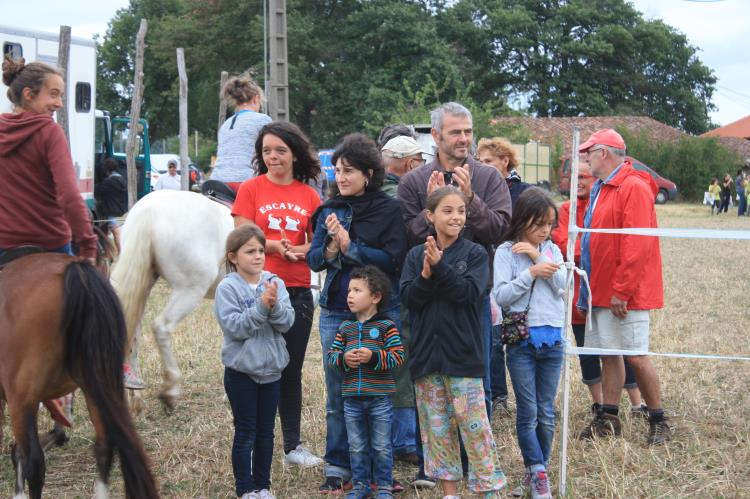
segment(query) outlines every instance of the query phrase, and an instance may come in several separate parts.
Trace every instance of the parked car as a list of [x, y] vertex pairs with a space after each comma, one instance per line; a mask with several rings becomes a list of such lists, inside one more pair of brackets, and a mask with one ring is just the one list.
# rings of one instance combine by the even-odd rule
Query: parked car
[[[670, 180], [663, 177], [651, 168], [633, 157], [626, 156], [626, 159], [632, 163], [634, 169], [644, 171], [650, 174], [656, 183], [659, 189], [655, 199], [655, 204], [663, 204], [670, 200], [676, 199], [678, 191], [676, 184]], [[560, 193], [564, 195], [568, 195], [570, 191], [571, 158], [567, 155], [562, 157], [558, 188]]]

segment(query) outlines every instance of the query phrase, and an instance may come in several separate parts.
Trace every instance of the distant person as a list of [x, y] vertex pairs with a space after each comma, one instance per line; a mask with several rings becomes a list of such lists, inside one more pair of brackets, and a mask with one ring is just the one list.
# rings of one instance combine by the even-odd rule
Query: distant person
[[495, 167], [507, 183], [510, 193], [512, 205], [515, 205], [519, 195], [531, 185], [523, 182], [516, 170], [519, 163], [517, 153], [510, 142], [504, 138], [496, 137], [491, 139], [481, 138], [478, 144], [476, 154], [477, 159], [482, 163]]
[[107, 227], [113, 236], [116, 248], [119, 254], [120, 248], [120, 222], [117, 218], [123, 216], [128, 210], [128, 202], [127, 181], [118, 171], [120, 165], [118, 161], [113, 158], [108, 158], [103, 161], [102, 167], [105, 177], [96, 188], [95, 192], [97, 204], [97, 214], [107, 220]]
[[421, 166], [425, 164], [422, 154], [421, 148], [415, 140], [409, 136], [398, 136], [391, 139], [381, 148], [381, 152], [386, 172], [386, 177], [382, 189], [387, 193], [395, 197], [397, 194], [398, 183], [403, 176], [414, 168]]
[[735, 187], [737, 195], [739, 199], [738, 208], [738, 216], [743, 216], [746, 214], [747, 206], [747, 198], [745, 194], [744, 184], [745, 180], [744, 175], [742, 169], [737, 171], [737, 175], [735, 179]]
[[[394, 396], [393, 441], [394, 459], [415, 464], [419, 463], [420, 446], [417, 430], [417, 418], [413, 383], [408, 368], [408, 343], [410, 331], [407, 308], [401, 303], [401, 335], [404, 345], [406, 361], [394, 371], [396, 382], [396, 392]], [[382, 190], [396, 198], [398, 185], [403, 176], [413, 169], [424, 165], [420, 147], [406, 125], [390, 125], [381, 132], [380, 137], [392, 137], [380, 148], [386, 173]], [[401, 132], [404, 135], [394, 135]]]
[[224, 335], [221, 356], [224, 367], [224, 385], [233, 416], [234, 432], [232, 451], [232, 463], [237, 497], [247, 499], [255, 498], [274, 499], [270, 491], [274, 441], [274, 429], [281, 382], [281, 374], [289, 359], [283, 336], [292, 325], [295, 315], [284, 282], [273, 273], [263, 270], [265, 261], [265, 235], [256, 225], [247, 224], [234, 229], [227, 238], [225, 259], [229, 272], [217, 287], [213, 311]]
[[721, 186], [722, 189], [721, 194], [722, 203], [719, 212], [728, 212], [729, 206], [731, 202], [731, 188], [733, 183], [732, 178], [729, 173], [726, 173], [723, 179]]
[[372, 497], [373, 492], [371, 484], [375, 485], [378, 499], [392, 499], [393, 474], [393, 452], [391, 439], [393, 410], [392, 395], [396, 389], [393, 370], [404, 362], [403, 347], [397, 325], [382, 311], [389, 306], [390, 284], [387, 276], [374, 265], [352, 269], [348, 290], [347, 305], [356, 318], [342, 322], [326, 357], [328, 365], [341, 371], [343, 376], [342, 392], [351, 466], [353, 488], [346, 496], [356, 499]]
[[177, 172], [177, 161], [171, 158], [168, 162], [167, 175], [160, 175], [154, 188], [155, 191], [164, 189], [175, 190], [181, 190], [182, 185], [181, 182], [181, 177]]
[[[603, 399], [601, 377], [600, 357], [596, 355], [579, 355], [580, 366], [583, 384], [587, 386], [592, 399], [592, 414], [596, 416], [601, 410]], [[582, 159], [579, 163], [579, 171], [576, 194], [577, 200], [575, 219], [575, 224], [579, 227], [584, 227], [584, 218], [589, 201], [589, 197], [595, 178], [592, 174], [588, 161]], [[560, 207], [556, 226], [551, 235], [553, 241], [559, 248], [562, 254], [566, 255], [569, 236], [570, 211], [571, 205], [570, 201], [565, 201]], [[647, 416], [646, 408], [641, 399], [634, 373], [629, 364], [625, 361], [625, 382], [624, 387], [630, 399], [631, 409], [631, 415]], [[585, 332], [586, 314], [574, 306], [572, 312], [572, 327], [577, 346], [585, 347]], [[581, 244], [580, 236], [575, 242], [574, 255], [575, 265], [580, 267]], [[577, 302], [579, 293], [580, 277], [575, 273], [573, 303]]]
[[224, 122], [218, 132], [217, 158], [211, 176], [211, 180], [217, 180], [225, 183], [236, 192], [242, 182], [257, 175], [253, 162], [256, 139], [262, 127], [272, 121], [271, 117], [261, 112], [264, 98], [262, 89], [251, 77], [248, 72], [233, 77], [228, 80], [222, 92], [222, 97], [235, 108], [235, 114]]
[[[581, 244], [581, 266], [589, 275], [591, 291], [591, 329], [585, 333], [587, 347], [642, 352], [649, 352], [650, 323], [649, 310], [663, 308], [663, 283], [659, 238], [624, 234], [583, 233]], [[623, 138], [611, 128], [594, 132], [579, 148], [590, 164], [592, 173], [598, 179], [592, 188], [589, 205], [584, 218], [584, 228], [620, 228], [631, 227], [658, 228], [654, 200], [658, 188], [650, 174], [635, 169], [625, 157], [626, 147]], [[578, 436], [583, 439], [621, 435], [619, 403], [625, 376], [623, 361], [619, 355], [602, 356], [602, 377], [603, 399], [602, 410]], [[659, 376], [648, 355], [636, 353], [627, 356], [648, 409], [649, 424], [648, 445], [659, 445], [671, 440], [673, 431], [664, 413]], [[588, 289], [582, 284], [577, 307], [588, 310]]]
[[722, 187], [720, 184], [718, 179], [715, 176], [708, 188], [709, 193], [712, 197], [713, 202], [711, 211], [713, 216], [714, 212], [718, 215], [721, 211], [722, 195]]
[[380, 132], [377, 142], [378, 149], [382, 150], [386, 143], [395, 137], [404, 136], [410, 137], [416, 139], [413, 128], [405, 124], [400, 123], [398, 124], [394, 124], [386, 125]]

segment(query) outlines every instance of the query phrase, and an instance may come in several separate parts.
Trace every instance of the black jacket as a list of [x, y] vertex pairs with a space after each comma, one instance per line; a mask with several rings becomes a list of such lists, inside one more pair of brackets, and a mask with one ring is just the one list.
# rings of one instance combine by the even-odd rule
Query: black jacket
[[450, 376], [480, 378], [484, 377], [483, 342], [481, 328], [480, 313], [489, 277], [488, 255], [485, 249], [478, 244], [460, 238], [444, 251], [441, 260], [432, 270], [432, 276], [429, 280], [421, 277], [424, 255], [424, 245], [419, 245], [411, 249], [406, 258], [400, 284], [402, 301], [409, 311], [412, 329], [409, 344], [411, 376], [415, 380], [428, 374], [437, 373]]
[[99, 215], [105, 217], [117, 217], [122, 215], [128, 211], [127, 184], [125, 178], [119, 174], [113, 173], [102, 181], [96, 188], [97, 210]]

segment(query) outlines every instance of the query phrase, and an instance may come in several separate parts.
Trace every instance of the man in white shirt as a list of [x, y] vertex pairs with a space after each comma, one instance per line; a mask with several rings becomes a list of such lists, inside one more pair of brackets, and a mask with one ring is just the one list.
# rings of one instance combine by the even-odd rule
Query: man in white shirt
[[153, 190], [169, 189], [176, 190], [181, 190], [181, 176], [177, 172], [177, 162], [174, 160], [169, 160], [168, 165], [168, 174], [160, 176]]

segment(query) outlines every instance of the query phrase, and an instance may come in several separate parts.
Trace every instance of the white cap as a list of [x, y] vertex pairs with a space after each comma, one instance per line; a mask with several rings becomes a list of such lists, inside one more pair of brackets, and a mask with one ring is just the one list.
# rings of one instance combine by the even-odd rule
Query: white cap
[[389, 140], [382, 148], [382, 152], [387, 152], [391, 157], [399, 159], [423, 153], [417, 142], [412, 137], [406, 136], [398, 136]]

